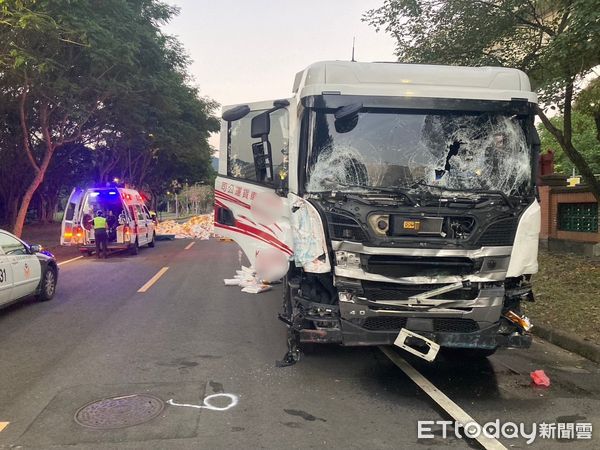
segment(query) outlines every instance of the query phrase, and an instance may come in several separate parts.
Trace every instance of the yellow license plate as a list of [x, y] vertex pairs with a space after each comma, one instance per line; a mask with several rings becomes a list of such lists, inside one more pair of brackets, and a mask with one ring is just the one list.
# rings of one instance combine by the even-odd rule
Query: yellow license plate
[[420, 226], [420, 222], [418, 221], [404, 221], [403, 226], [404, 229], [417, 230], [419, 230]]

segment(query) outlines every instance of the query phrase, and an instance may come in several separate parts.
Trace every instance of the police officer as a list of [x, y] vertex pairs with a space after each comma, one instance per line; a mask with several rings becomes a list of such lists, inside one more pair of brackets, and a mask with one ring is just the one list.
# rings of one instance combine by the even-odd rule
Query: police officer
[[96, 252], [97, 258], [100, 258], [100, 253], [102, 250], [103, 258], [107, 259], [107, 252], [108, 236], [107, 232], [108, 226], [107, 221], [104, 217], [103, 211], [99, 210], [96, 212], [96, 216], [93, 221], [94, 227], [95, 242], [96, 248]]

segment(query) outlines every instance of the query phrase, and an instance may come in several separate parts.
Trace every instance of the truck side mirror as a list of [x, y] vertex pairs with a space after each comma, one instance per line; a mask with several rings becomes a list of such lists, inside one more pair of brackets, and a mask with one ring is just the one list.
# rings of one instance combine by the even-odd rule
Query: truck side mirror
[[222, 119], [225, 121], [230, 122], [239, 120], [247, 115], [250, 111], [250, 107], [247, 105], [238, 105], [226, 111], [222, 114]]
[[251, 138], [261, 138], [268, 136], [270, 129], [270, 111], [266, 111], [252, 118], [251, 125]]
[[270, 114], [280, 109], [285, 108], [290, 104], [288, 100], [277, 100], [273, 102], [273, 107], [263, 112], [252, 118], [251, 123], [251, 128], [250, 133], [252, 138], [260, 138], [260, 142], [252, 143], [253, 156], [257, 181], [270, 183], [274, 182], [272, 153], [271, 149], [271, 145], [269, 141], [270, 125]]

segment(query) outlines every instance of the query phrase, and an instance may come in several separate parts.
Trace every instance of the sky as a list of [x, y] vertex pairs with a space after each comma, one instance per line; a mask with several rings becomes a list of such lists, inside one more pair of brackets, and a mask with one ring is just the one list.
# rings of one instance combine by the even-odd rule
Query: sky
[[[324, 60], [350, 60], [352, 51], [352, 39], [356, 37], [355, 58], [359, 61], [395, 61], [393, 39], [382, 32], [378, 32], [360, 20], [364, 12], [382, 5], [384, 0], [168, 0], [167, 3], [181, 7], [180, 15], [164, 27], [165, 32], [178, 37], [193, 61], [190, 70], [201, 95], [210, 97], [222, 105], [290, 97], [295, 74], [314, 62]], [[212, 146], [218, 149], [218, 134], [209, 139]]]

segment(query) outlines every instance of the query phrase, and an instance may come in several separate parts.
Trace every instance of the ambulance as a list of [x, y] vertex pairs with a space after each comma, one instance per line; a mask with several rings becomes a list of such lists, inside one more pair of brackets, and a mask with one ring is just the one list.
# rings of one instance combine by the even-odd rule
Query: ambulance
[[141, 194], [137, 190], [121, 187], [108, 186], [88, 188], [74, 188], [67, 203], [61, 229], [61, 245], [68, 246], [77, 246], [84, 255], [90, 256], [95, 251], [95, 240], [93, 224], [93, 219], [98, 211], [102, 211], [107, 219], [109, 228], [108, 235], [108, 248], [115, 250], [129, 250], [132, 255], [137, 254], [140, 246], [154, 247], [156, 234], [154, 222]]

